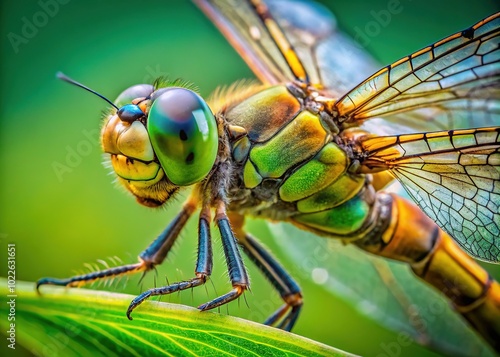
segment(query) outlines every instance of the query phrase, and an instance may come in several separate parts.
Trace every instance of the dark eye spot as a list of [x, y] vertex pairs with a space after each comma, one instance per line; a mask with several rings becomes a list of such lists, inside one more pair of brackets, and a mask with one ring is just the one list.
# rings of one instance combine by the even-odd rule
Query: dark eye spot
[[190, 152], [186, 158], [185, 161], [187, 164], [191, 164], [193, 162], [194, 158], [194, 153], [192, 152]]
[[182, 141], [186, 141], [188, 138], [186, 132], [183, 130], [181, 130], [179, 134], [179, 136]]

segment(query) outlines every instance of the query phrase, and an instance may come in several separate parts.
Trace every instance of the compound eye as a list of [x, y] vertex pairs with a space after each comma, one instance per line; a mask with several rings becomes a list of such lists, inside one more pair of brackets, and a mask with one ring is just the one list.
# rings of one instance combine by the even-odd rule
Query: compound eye
[[135, 85], [128, 88], [121, 93], [116, 99], [113, 103], [119, 108], [120, 108], [128, 104], [131, 104], [134, 99], [144, 97], [149, 97], [154, 91], [154, 87], [149, 84], [138, 84], [140, 85]]
[[197, 94], [187, 89], [174, 87], [165, 91], [153, 102], [148, 115], [147, 127], [152, 146], [168, 179], [173, 183], [179, 186], [185, 186], [201, 181], [210, 172], [216, 159], [218, 148], [218, 131], [215, 118], [205, 101]]

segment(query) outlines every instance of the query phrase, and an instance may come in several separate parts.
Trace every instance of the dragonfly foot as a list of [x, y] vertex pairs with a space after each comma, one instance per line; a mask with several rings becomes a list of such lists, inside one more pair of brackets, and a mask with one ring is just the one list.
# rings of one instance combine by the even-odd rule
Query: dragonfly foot
[[[303, 303], [302, 295], [300, 293], [296, 293], [283, 297], [285, 304], [283, 305], [264, 322], [264, 324], [277, 327], [286, 331], [291, 331], [300, 313]], [[276, 323], [281, 320], [279, 324]]]
[[247, 286], [241, 285], [236, 285], [231, 291], [211, 301], [201, 305], [197, 307], [200, 311], [204, 311], [212, 309], [218, 307], [236, 299], [243, 294], [243, 293], [247, 288]]
[[133, 299], [128, 308], [126, 313], [127, 317], [129, 320], [133, 320], [133, 318], [131, 316], [132, 311], [139, 305], [151, 296], [151, 290], [148, 290]]
[[190, 280], [186, 281], [179, 282], [163, 287], [149, 289], [133, 299], [128, 308], [126, 314], [129, 320], [132, 320], [131, 314], [134, 309], [139, 305], [152, 296], [163, 295], [167, 295], [175, 292], [180, 291], [198, 286], [203, 284], [207, 281], [207, 276], [203, 274], [198, 274], [198, 276]]

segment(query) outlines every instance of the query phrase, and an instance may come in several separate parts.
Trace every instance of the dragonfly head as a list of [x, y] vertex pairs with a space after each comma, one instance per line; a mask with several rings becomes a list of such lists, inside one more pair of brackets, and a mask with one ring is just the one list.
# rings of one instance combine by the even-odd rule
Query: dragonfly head
[[[178, 191], [180, 187], [196, 184], [206, 178], [213, 168], [218, 152], [218, 127], [214, 116], [205, 101], [193, 90], [178, 86], [170, 86], [157, 82], [154, 86], [149, 84], [135, 85], [122, 92], [113, 103], [106, 99], [114, 108], [106, 117], [101, 132], [101, 142], [104, 152], [109, 154], [111, 165], [119, 180], [136, 198], [139, 203], [151, 207], [161, 206]], [[95, 93], [84, 86], [65, 77], [64, 79]]]

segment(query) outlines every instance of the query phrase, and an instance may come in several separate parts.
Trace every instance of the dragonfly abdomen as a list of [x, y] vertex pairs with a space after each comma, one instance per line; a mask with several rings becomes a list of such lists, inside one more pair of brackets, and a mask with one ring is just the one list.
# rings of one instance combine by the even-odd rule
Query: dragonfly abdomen
[[358, 240], [354, 243], [360, 248], [374, 254], [408, 263], [416, 275], [446, 295], [456, 310], [464, 316], [489, 342], [498, 351], [500, 347], [500, 285], [481, 267], [464, 252], [458, 246], [451, 237], [412, 203], [396, 195], [377, 192], [377, 199], [389, 214], [388, 224], [376, 234], [372, 234]]

